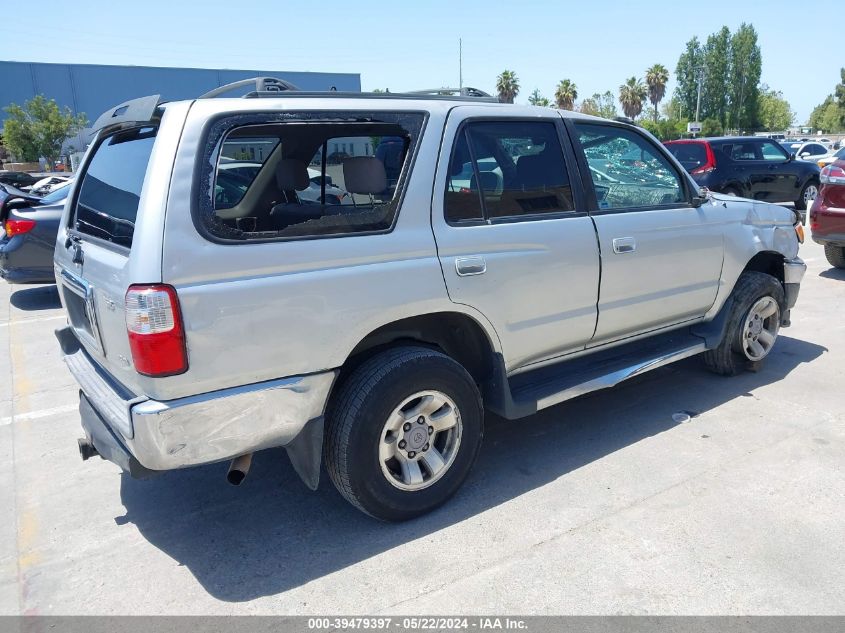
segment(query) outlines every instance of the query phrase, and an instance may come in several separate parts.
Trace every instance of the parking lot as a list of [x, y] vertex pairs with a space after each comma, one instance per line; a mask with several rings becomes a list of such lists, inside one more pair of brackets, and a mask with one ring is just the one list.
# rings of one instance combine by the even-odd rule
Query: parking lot
[[709, 374], [696, 357], [655, 371], [612, 390], [595, 393], [515, 423], [489, 420], [480, 459], [464, 488], [441, 510], [403, 525], [378, 524], [345, 503], [324, 474], [319, 491], [311, 494], [301, 483], [281, 450], [260, 453], [247, 480], [237, 489], [225, 483], [225, 463], [172, 473], [147, 481], [132, 480], [99, 458], [82, 463], [78, 455], [77, 386], [61, 361], [52, 331], [64, 322], [54, 286], [0, 286], [0, 552], [0, 614], [324, 614], [328, 613], [475, 614], [482, 613], [845, 614], [845, 397], [845, 272], [829, 268], [820, 247], [808, 242], [801, 251], [809, 268], [793, 318], [761, 371], [727, 379]]

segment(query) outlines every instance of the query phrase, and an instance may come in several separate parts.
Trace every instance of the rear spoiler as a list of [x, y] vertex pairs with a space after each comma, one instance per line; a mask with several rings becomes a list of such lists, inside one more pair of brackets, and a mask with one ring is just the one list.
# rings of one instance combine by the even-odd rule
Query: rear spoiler
[[153, 119], [156, 109], [161, 102], [161, 95], [151, 95], [131, 100], [130, 100], [108, 110], [99, 116], [92, 127], [93, 131], [97, 132], [105, 127], [123, 123], [131, 123], [148, 122]]
[[[157, 107], [162, 103], [161, 95], [151, 95], [144, 97], [133, 99], [111, 108], [99, 116], [92, 128], [95, 133], [108, 126], [125, 123], [143, 123], [152, 121]], [[296, 86], [284, 80], [271, 77], [254, 77], [221, 86], [198, 97], [199, 99], [212, 98], [242, 88], [254, 85], [255, 89], [243, 96], [247, 97], [264, 96], [278, 96], [279, 92], [298, 91]]]

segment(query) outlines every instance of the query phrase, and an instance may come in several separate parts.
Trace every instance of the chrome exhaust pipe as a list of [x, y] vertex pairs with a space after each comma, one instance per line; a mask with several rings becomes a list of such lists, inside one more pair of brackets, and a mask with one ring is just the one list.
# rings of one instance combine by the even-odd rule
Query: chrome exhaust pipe
[[251, 464], [253, 453], [242, 455], [232, 460], [227, 473], [227, 481], [234, 486], [240, 485], [248, 474]]

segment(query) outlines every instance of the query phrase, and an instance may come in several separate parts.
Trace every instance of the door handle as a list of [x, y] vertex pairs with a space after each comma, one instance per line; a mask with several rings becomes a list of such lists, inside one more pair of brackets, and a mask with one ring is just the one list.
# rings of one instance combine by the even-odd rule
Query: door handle
[[456, 271], [459, 276], [468, 276], [484, 274], [486, 271], [486, 262], [484, 258], [480, 256], [470, 256], [466, 257], [460, 257], [456, 258], [455, 263]]
[[632, 253], [636, 251], [636, 240], [632, 237], [625, 237], [623, 238], [615, 238], [612, 242], [614, 252], [618, 254]]

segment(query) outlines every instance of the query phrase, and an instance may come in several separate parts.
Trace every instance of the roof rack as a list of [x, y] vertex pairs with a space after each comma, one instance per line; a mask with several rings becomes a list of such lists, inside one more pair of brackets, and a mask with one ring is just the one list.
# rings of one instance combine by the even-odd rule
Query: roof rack
[[278, 78], [270, 77], [255, 77], [226, 84], [203, 94], [198, 97], [199, 99], [212, 98], [222, 95], [247, 86], [254, 85], [256, 89], [243, 96], [246, 98], [268, 95], [277, 96], [279, 92], [296, 91], [300, 91], [297, 86], [287, 81]]
[[245, 87], [254, 85], [255, 89], [243, 95], [243, 98], [293, 97], [348, 98], [411, 99], [460, 100], [474, 100], [494, 102], [499, 102], [498, 98], [494, 97], [483, 91], [472, 87], [454, 88], [442, 88], [404, 92], [381, 92], [375, 93], [363, 92], [338, 91], [333, 88], [327, 91], [303, 91], [293, 84], [282, 79], [271, 77], [255, 77], [223, 85], [200, 96], [199, 99], [214, 98]]
[[498, 100], [497, 98], [479, 89], [468, 87], [460, 88], [444, 88], [430, 89], [414, 91], [410, 91], [404, 94], [417, 95], [442, 96], [455, 96], [481, 98]]

